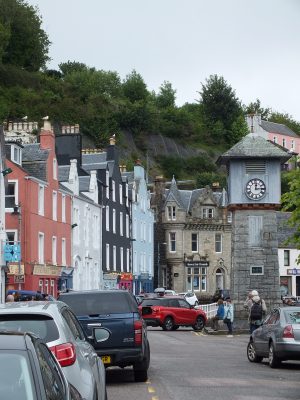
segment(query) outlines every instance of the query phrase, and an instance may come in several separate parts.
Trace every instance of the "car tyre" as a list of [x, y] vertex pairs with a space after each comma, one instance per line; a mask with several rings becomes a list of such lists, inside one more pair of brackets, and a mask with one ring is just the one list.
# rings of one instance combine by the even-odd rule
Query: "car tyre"
[[275, 352], [275, 348], [273, 342], [271, 342], [269, 348], [269, 365], [271, 368], [275, 368], [277, 367], [281, 364], [281, 360], [276, 356]]
[[174, 323], [172, 317], [166, 317], [162, 325], [162, 329], [166, 331], [170, 331], [173, 330]]
[[139, 363], [135, 363], [133, 367], [134, 373], [134, 378], [135, 382], [143, 382], [147, 381], [148, 377], [148, 370], [150, 362], [150, 346], [148, 340], [147, 342], [146, 353], [144, 358], [143, 361]]
[[252, 340], [248, 343], [247, 348], [247, 356], [249, 361], [251, 362], [258, 363], [262, 361], [263, 357], [257, 355], [255, 347], [253, 342]]
[[196, 331], [201, 331], [204, 327], [205, 323], [203, 318], [200, 316], [198, 316], [194, 325], [193, 324], [193, 329]]
[[179, 327], [179, 325], [174, 325], [172, 329], [173, 330], [177, 330]]

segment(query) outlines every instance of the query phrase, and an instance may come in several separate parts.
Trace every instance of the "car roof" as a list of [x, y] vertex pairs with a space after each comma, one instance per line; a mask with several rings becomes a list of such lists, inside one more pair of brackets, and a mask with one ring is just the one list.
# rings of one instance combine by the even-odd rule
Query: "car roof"
[[87, 290], [75, 291], [61, 292], [59, 296], [68, 295], [68, 296], [73, 295], [84, 294], [88, 294], [111, 293], [131, 293], [127, 290], [117, 289], [114, 289], [110, 290]]
[[60, 312], [63, 307], [68, 307], [65, 303], [58, 301], [53, 302], [45, 301], [30, 301], [26, 302], [11, 302], [0, 304], [0, 314], [13, 314], [11, 313], [20, 314], [39, 314], [41, 313], [50, 315], [54, 315]]
[[26, 340], [26, 336], [32, 337], [33, 336], [28, 333], [14, 332], [0, 332], [0, 350], [25, 350], [27, 349]]

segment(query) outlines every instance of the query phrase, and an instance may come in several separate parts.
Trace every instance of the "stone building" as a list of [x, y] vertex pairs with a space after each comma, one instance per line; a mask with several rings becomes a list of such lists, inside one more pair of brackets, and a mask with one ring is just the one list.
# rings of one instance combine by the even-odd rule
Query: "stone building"
[[157, 177], [154, 183], [154, 192], [150, 203], [156, 215], [154, 236], [155, 240], [155, 280], [158, 286], [162, 286], [180, 292], [191, 290], [195, 292], [200, 298], [212, 295], [217, 288], [230, 288], [231, 252], [231, 229], [230, 216], [227, 212], [227, 195], [225, 190], [214, 190], [209, 187], [192, 190], [180, 190], [174, 177], [168, 190], [163, 177]]

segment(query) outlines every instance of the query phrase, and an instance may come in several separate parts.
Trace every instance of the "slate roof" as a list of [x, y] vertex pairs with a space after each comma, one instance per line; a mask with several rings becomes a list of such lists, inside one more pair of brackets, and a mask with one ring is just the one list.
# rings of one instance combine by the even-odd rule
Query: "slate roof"
[[296, 248], [295, 244], [287, 243], [286, 244], [287, 239], [291, 237], [296, 231], [296, 227], [291, 227], [288, 223], [288, 221], [291, 215], [291, 213], [285, 212], [277, 212], [276, 215], [277, 219], [278, 237], [278, 247], [285, 248]]
[[220, 164], [226, 164], [231, 159], [264, 158], [262, 159], [278, 158], [283, 163], [287, 161], [291, 156], [288, 151], [278, 147], [269, 141], [259, 136], [249, 134], [218, 158], [217, 163]]
[[22, 153], [22, 161], [32, 161], [30, 162], [37, 161], [46, 161], [48, 158], [49, 154], [49, 150], [44, 150], [46, 149], [41, 150], [39, 146], [40, 146], [38, 142], [33, 144], [24, 144], [24, 147]]
[[175, 200], [177, 202], [178, 206], [183, 208], [183, 205], [180, 192], [178, 189], [176, 181], [174, 177], [175, 176], [173, 176], [170, 188], [166, 197], [166, 202], [171, 200]]
[[261, 120], [261, 124], [260, 125], [263, 129], [267, 131], [267, 132], [280, 134], [289, 136], [293, 137], [298, 138], [300, 137], [288, 127], [286, 125], [272, 122], [263, 120]]
[[62, 182], [66, 182], [70, 179], [69, 178], [70, 165], [67, 165], [63, 166], [58, 166], [58, 180]]

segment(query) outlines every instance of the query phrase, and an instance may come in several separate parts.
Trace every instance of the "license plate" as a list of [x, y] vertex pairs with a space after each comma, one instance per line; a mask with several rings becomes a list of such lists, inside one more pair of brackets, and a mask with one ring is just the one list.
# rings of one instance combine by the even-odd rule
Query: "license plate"
[[105, 364], [110, 364], [111, 362], [111, 356], [101, 356], [102, 362]]

